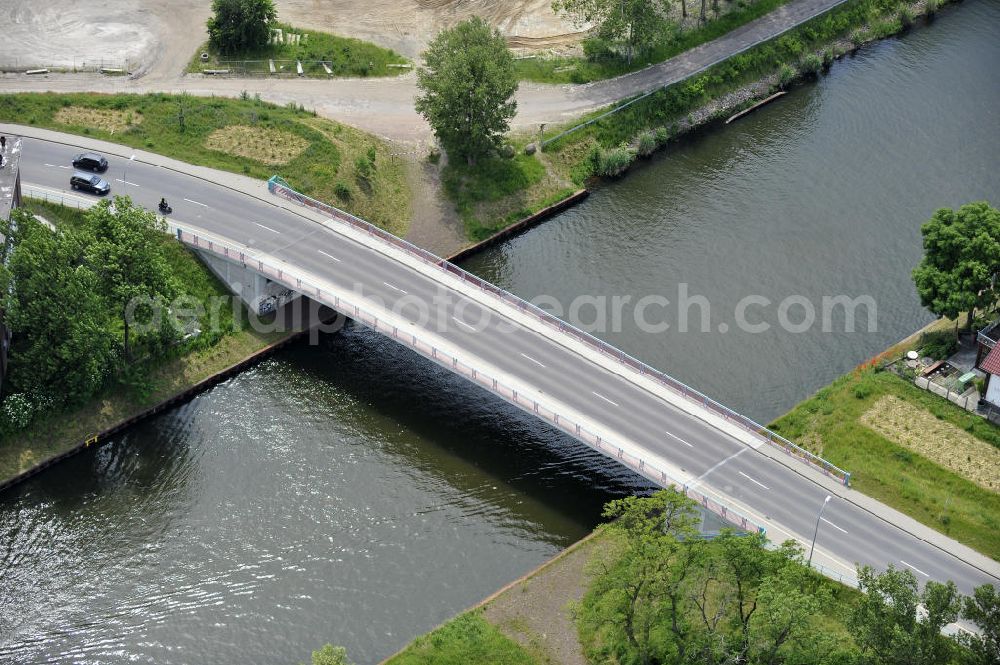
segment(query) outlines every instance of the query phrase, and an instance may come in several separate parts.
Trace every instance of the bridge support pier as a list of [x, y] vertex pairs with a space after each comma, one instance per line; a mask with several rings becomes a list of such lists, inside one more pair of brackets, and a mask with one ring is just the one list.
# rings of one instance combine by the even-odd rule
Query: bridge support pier
[[258, 272], [236, 262], [229, 261], [210, 251], [195, 250], [205, 265], [239, 297], [251, 311], [261, 315], [276, 311], [288, 303], [300, 297], [301, 294], [269, 279]]

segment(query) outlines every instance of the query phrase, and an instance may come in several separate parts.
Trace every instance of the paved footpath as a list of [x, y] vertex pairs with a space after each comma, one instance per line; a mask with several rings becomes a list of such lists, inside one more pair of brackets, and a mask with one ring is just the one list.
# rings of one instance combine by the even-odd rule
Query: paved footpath
[[[178, 75], [175, 79], [135, 80], [86, 74], [54, 74], [35, 78], [21, 73], [0, 76], [0, 92], [44, 91], [67, 92], [166, 92], [237, 97], [244, 90], [260, 94], [263, 99], [282, 105], [293, 102], [315, 110], [322, 116], [343, 122], [391, 140], [413, 143], [427, 141], [430, 136], [429, 126], [412, 108], [417, 89], [414, 74], [397, 78], [317, 80], [313, 79], [261, 79], [214, 78], [197, 75]], [[542, 122], [553, 123], [566, 122], [582, 114], [626, 98], [679, 80], [762, 41], [769, 39], [839, 4], [845, 0], [793, 0], [784, 6], [721, 37], [663, 62], [617, 78], [581, 85], [522, 84], [517, 94], [519, 112], [513, 124], [516, 128], [532, 129]]]

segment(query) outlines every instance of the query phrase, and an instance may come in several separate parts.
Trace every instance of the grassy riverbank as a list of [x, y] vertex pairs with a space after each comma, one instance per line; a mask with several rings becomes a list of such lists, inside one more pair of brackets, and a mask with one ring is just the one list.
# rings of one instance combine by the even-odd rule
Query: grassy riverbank
[[[236, 363], [265, 347], [286, 337], [288, 333], [256, 333], [242, 323], [234, 325], [231, 311], [221, 308], [219, 318], [221, 334], [216, 336], [204, 334], [199, 338], [178, 347], [168, 355], [139, 362], [130, 369], [127, 380], [117, 381], [95, 396], [79, 404], [38, 416], [27, 429], [0, 438], [0, 481], [10, 478], [52, 456], [70, 449], [96, 433], [134, 416], [153, 405]], [[229, 292], [193, 254], [170, 237], [164, 234], [163, 244], [171, 272], [178, 281], [181, 292], [203, 303], [214, 297], [229, 297]], [[56, 226], [84, 224], [83, 213], [77, 210], [29, 200], [26, 207]]]
[[[480, 238], [552, 203], [555, 195], [581, 188], [589, 179], [621, 176], [637, 161], [667, 147], [681, 135], [743, 109], [797, 80], [820, 76], [835, 60], [867, 43], [908, 30], [917, 16], [930, 6], [937, 12], [937, 0], [910, 2], [903, 0], [850, 0], [839, 7], [780, 36], [733, 57], [697, 75], [667, 87], [605, 118], [595, 119], [618, 106], [604, 108], [577, 119], [546, 128], [545, 137], [553, 138], [567, 129], [591, 120], [595, 122], [545, 146], [544, 152], [531, 157], [521, 156], [503, 165], [499, 156], [470, 169], [460, 164], [446, 166], [447, 194], [455, 203], [473, 239]], [[525, 134], [511, 138], [520, 155], [524, 146], [537, 140], [538, 136]]]
[[[269, 61], [274, 59], [277, 73], [296, 75], [295, 62], [301, 60], [304, 75], [317, 78], [358, 76], [363, 77], [393, 76], [410, 70], [404, 67], [390, 67], [389, 65], [408, 64], [406, 58], [393, 51], [362, 40], [320, 32], [300, 29], [284, 23], [278, 23], [273, 26], [282, 30], [283, 36], [282, 42], [231, 54], [220, 54], [206, 42], [194, 54], [187, 68], [187, 73], [199, 73], [206, 69], [231, 69], [234, 73], [244, 75], [270, 75]], [[325, 63], [333, 73], [327, 74], [321, 63]], [[207, 61], [201, 59], [202, 52], [210, 56]], [[287, 37], [297, 35], [297, 39]]]
[[195, 97], [187, 95], [167, 95], [23, 93], [0, 95], [0, 119], [115, 142], [197, 164], [262, 179], [278, 174], [299, 191], [333, 204], [397, 234], [404, 235], [410, 221], [411, 197], [404, 164], [393, 156], [390, 146], [376, 137], [323, 118], [299, 107], [279, 107], [246, 95], [240, 99]]

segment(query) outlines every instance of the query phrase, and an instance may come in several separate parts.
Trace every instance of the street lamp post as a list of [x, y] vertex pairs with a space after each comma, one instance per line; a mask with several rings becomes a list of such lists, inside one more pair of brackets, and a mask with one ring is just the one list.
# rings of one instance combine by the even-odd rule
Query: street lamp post
[[818, 513], [811, 546], [807, 563], [807, 566], [811, 567], [811, 562], [814, 550], [819, 527], [822, 516], [825, 509], [832, 497], [827, 495]]

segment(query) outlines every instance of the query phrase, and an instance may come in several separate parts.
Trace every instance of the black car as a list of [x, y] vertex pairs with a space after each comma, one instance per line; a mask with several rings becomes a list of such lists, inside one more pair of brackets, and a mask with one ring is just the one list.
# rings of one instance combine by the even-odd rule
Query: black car
[[108, 194], [111, 188], [109, 183], [102, 178], [96, 175], [80, 173], [75, 173], [71, 178], [70, 182], [72, 189], [88, 191], [95, 194], [103, 196]]
[[72, 162], [73, 166], [76, 168], [102, 173], [107, 170], [108, 166], [107, 160], [99, 154], [91, 152], [85, 152], [75, 156]]

